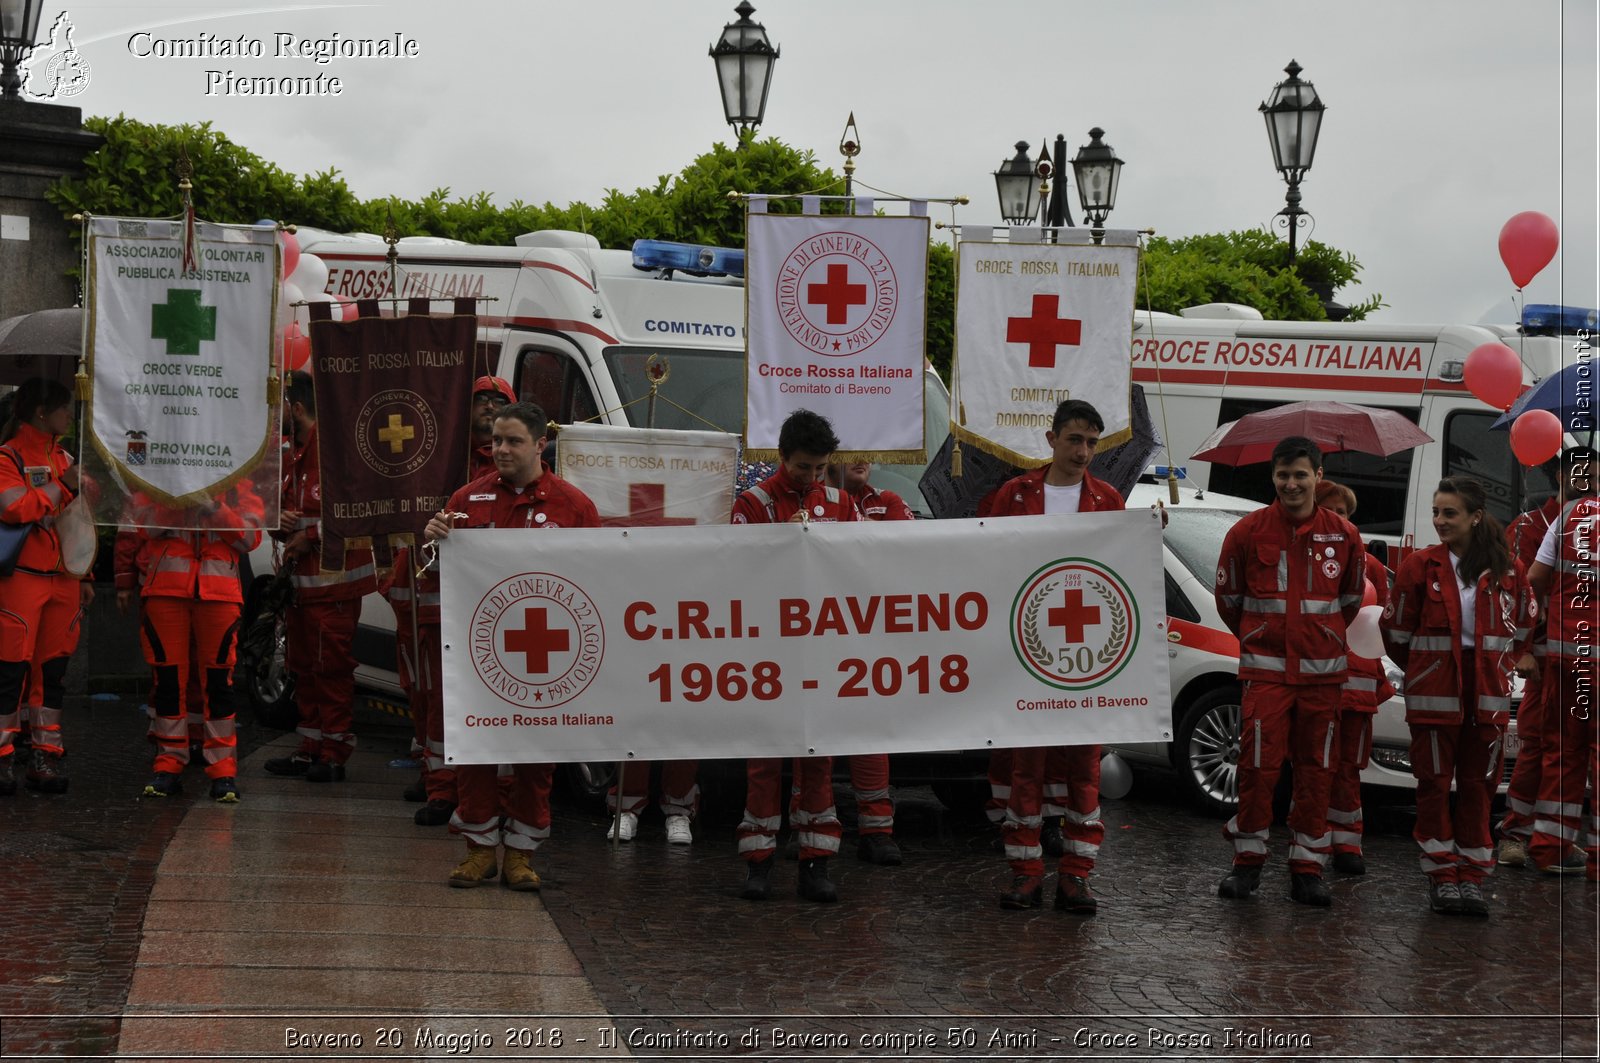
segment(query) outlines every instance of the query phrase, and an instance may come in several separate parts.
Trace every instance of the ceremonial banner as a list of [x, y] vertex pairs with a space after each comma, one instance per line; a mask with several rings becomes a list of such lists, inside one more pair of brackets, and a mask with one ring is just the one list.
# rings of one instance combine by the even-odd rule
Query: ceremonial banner
[[593, 424], [575, 424], [562, 428], [557, 438], [557, 466], [559, 474], [595, 502], [605, 527], [673, 526], [697, 524], [727, 525], [730, 521], [738, 459], [739, 439], [729, 433], [636, 428]]
[[797, 756], [1169, 740], [1171, 728], [1159, 517], [1149, 510], [1001, 520], [661, 528], [458, 530], [442, 546], [445, 744], [452, 763], [548, 762]]
[[1101, 448], [1119, 445], [1131, 434], [1130, 400], [1132, 321], [1138, 251], [1137, 247], [962, 241], [957, 261], [955, 413], [952, 429], [957, 439], [1017, 465], [1032, 467], [1050, 460], [1045, 438], [1058, 403], [1071, 397], [1093, 403], [1104, 421]]
[[453, 314], [426, 314], [427, 300], [412, 305], [413, 312], [400, 317], [361, 316], [352, 321], [332, 322], [326, 303], [313, 305], [310, 335], [316, 397], [322, 500], [322, 566], [327, 571], [343, 571], [345, 550], [371, 548], [379, 570], [391, 568], [393, 550], [414, 544], [417, 534], [468, 476], [473, 382], [478, 372], [475, 354], [477, 326], [473, 300], [458, 300]]
[[89, 224], [87, 365], [91, 383], [83, 475], [96, 486], [92, 493], [96, 523], [119, 524], [133, 499], [140, 506], [158, 505], [169, 527], [200, 527], [213, 498], [240, 482], [266, 502], [268, 523], [277, 523], [280, 407], [273, 387], [278, 255], [273, 227], [195, 223], [196, 263], [184, 268], [182, 222], [96, 216]]
[[827, 416], [840, 440], [839, 460], [924, 461], [922, 372], [924, 363], [929, 222], [926, 217], [795, 216], [752, 213], [747, 216], [747, 404], [745, 434], [748, 458], [755, 460], [778, 458], [778, 434], [785, 417], [802, 407]]

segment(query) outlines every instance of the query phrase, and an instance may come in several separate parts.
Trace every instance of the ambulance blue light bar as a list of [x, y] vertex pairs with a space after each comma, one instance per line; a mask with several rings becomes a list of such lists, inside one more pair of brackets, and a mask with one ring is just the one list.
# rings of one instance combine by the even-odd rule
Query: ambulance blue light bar
[[1524, 332], [1528, 334], [1571, 334], [1584, 330], [1593, 333], [1597, 324], [1597, 311], [1591, 308], [1573, 307], [1556, 304], [1529, 304], [1524, 308], [1521, 323]]
[[636, 269], [648, 271], [681, 271], [696, 276], [729, 276], [743, 278], [745, 268], [745, 252], [736, 249], [644, 239], [634, 241], [632, 252], [632, 264]]

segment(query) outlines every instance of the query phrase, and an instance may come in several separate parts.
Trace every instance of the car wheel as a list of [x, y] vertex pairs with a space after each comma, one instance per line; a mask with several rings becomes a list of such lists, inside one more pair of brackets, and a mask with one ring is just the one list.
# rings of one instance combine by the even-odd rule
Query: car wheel
[[1189, 705], [1177, 727], [1171, 755], [1185, 791], [1192, 801], [1213, 815], [1223, 818], [1233, 815], [1238, 805], [1238, 771], [1241, 725], [1241, 693], [1239, 687], [1227, 686], [1204, 694]]
[[236, 671], [236, 682], [241, 682], [254, 708], [257, 721], [265, 726], [281, 730], [293, 730], [298, 723], [297, 708], [293, 696], [293, 680], [287, 665], [287, 627], [285, 618], [279, 613], [267, 612], [255, 618], [240, 643]]
[[929, 785], [938, 801], [949, 811], [962, 814], [982, 813], [990, 796], [990, 786], [986, 780], [952, 779], [932, 780]]
[[587, 801], [603, 802], [609, 791], [617, 782], [617, 765], [613, 762], [577, 762], [561, 765], [562, 771], [568, 787], [574, 795]]

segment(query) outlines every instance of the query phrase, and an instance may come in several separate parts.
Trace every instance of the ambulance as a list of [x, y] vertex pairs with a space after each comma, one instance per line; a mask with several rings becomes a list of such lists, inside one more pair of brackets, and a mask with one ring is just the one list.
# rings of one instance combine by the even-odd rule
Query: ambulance
[[[509, 381], [520, 399], [534, 401], [561, 425], [582, 421], [669, 429], [743, 431], [745, 405], [744, 251], [639, 239], [630, 250], [602, 249], [593, 235], [549, 229], [520, 235], [511, 246], [484, 246], [436, 237], [401, 238], [392, 271], [383, 238], [369, 234], [339, 234], [303, 227], [297, 233], [302, 253], [315, 254], [329, 268], [325, 290], [336, 302], [413, 298], [478, 300], [479, 350], [495, 374]], [[356, 642], [357, 680], [372, 705], [393, 716], [407, 715], [395, 672], [394, 619], [388, 603], [376, 594], [365, 600]], [[247, 683], [255, 704], [279, 707], [267, 718], [293, 719], [280, 652], [253, 662]], [[931, 366], [924, 373], [926, 453], [935, 455], [948, 433], [949, 395]], [[926, 465], [880, 465], [873, 484], [900, 493], [919, 516], [933, 515], [917, 486]], [[655, 402], [650, 402], [650, 364], [668, 369]], [[257, 573], [273, 571], [269, 560], [254, 566]]]
[[1575, 349], [1592, 342], [1596, 311], [1529, 305], [1519, 325], [1427, 325], [1266, 321], [1253, 308], [1219, 302], [1186, 309], [1177, 315], [1136, 313], [1132, 351], [1133, 380], [1143, 385], [1152, 416], [1167, 443], [1167, 464], [1192, 486], [1270, 502], [1270, 473], [1264, 464], [1234, 468], [1192, 460], [1202, 440], [1220, 425], [1282, 404], [1308, 400], [1334, 400], [1395, 410], [1420, 426], [1433, 442], [1385, 458], [1346, 451], [1324, 457], [1325, 476], [1353, 488], [1359, 500], [1354, 522], [1377, 555], [1393, 567], [1407, 550], [1432, 545], [1431, 505], [1434, 486], [1444, 476], [1467, 475], [1484, 483], [1492, 512], [1503, 524], [1531, 506], [1544, 503], [1554, 489], [1539, 470], [1523, 468], [1512, 454], [1508, 432], [1490, 430], [1500, 413], [1474, 398], [1463, 381], [1468, 354], [1483, 343], [1502, 342], [1521, 355], [1525, 384], [1532, 385], [1576, 359]]

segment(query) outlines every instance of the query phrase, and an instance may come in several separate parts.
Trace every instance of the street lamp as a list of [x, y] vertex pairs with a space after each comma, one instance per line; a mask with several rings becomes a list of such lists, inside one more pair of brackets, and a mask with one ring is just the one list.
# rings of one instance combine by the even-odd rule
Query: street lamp
[[1113, 148], [1101, 140], [1105, 131], [1098, 126], [1089, 131], [1090, 142], [1079, 149], [1072, 162], [1081, 208], [1086, 221], [1092, 228], [1092, 237], [1097, 244], [1103, 239], [1105, 219], [1114, 208], [1123, 160], [1117, 157]]
[[0, 99], [19, 99], [22, 81], [18, 68], [24, 55], [35, 46], [43, 0], [0, 0]]
[[1048, 195], [1051, 166], [1046, 154], [1048, 147], [1042, 150], [1040, 158], [1036, 164], [1028, 158], [1029, 143], [1023, 140], [1015, 143], [1016, 156], [1003, 162], [994, 174], [1002, 219], [1012, 226], [1027, 226], [1038, 222], [1040, 204]]
[[742, 135], [751, 131], [762, 122], [773, 68], [780, 52], [768, 39], [763, 25], [749, 19], [755, 10], [748, 0], [742, 0], [735, 9], [739, 19], [724, 26], [721, 36], [708, 51], [715, 63], [726, 121]]
[[1307, 213], [1301, 209], [1300, 181], [1312, 165], [1322, 118], [1325, 108], [1312, 84], [1299, 78], [1301, 67], [1292, 59], [1283, 70], [1290, 76], [1275, 86], [1270, 99], [1258, 107], [1265, 120], [1275, 166], [1287, 182], [1286, 207], [1274, 217], [1286, 219], [1289, 241], [1289, 259], [1292, 266], [1296, 253], [1297, 231]]

